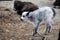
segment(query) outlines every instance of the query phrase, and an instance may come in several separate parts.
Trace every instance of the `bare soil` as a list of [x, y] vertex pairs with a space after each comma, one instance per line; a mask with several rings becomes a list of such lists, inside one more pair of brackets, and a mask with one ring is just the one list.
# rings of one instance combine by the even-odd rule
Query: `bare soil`
[[[20, 21], [20, 16], [15, 13], [14, 13], [10, 11], [6, 11], [5, 8], [0, 8], [0, 40], [31, 40], [33, 38], [35, 40], [41, 40], [42, 38], [42, 36], [44, 36], [45, 28], [45, 24], [43, 23], [42, 22], [40, 26], [39, 24], [38, 32], [40, 35], [41, 36], [37, 35], [37, 37], [33, 37], [32, 35], [33, 31], [33, 25], [29, 23]], [[54, 24], [53, 22], [51, 33], [47, 34], [45, 37], [46, 37], [45, 40], [57, 40], [58, 38], [58, 34], [60, 27], [60, 9], [56, 9], [56, 14], [57, 12], [55, 19], [54, 20]]]

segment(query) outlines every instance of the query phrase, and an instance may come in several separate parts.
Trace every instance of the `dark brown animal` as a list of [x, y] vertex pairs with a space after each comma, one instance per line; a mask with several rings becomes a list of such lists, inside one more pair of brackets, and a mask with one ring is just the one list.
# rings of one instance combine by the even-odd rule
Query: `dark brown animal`
[[18, 1], [14, 1], [14, 6], [15, 12], [16, 10], [18, 14], [21, 15], [23, 11], [29, 11], [30, 12], [35, 10], [38, 9], [38, 6], [37, 6], [30, 2], [24, 2]]

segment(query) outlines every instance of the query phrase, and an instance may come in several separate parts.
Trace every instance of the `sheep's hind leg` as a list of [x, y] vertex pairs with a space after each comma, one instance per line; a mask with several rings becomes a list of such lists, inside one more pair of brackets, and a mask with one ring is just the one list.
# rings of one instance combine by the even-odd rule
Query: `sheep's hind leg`
[[51, 23], [49, 22], [47, 23], [46, 24], [46, 28], [45, 35], [48, 35], [46, 34], [51, 32]]

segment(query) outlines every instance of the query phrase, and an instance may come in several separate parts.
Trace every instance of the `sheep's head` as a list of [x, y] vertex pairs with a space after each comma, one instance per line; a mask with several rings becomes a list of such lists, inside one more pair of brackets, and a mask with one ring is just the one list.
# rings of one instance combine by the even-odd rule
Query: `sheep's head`
[[25, 21], [29, 20], [28, 19], [29, 12], [23, 12], [21, 18], [21, 20]]

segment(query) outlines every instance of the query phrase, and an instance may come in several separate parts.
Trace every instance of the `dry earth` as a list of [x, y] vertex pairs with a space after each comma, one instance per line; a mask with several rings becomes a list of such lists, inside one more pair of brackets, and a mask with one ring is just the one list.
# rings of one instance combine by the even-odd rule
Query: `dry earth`
[[[33, 38], [35, 40], [41, 40], [42, 38], [43, 35], [44, 37], [45, 26], [44, 22], [43, 24], [42, 22], [41, 25], [39, 25], [38, 31], [40, 35], [39, 37], [39, 35], [36, 37], [32, 37], [33, 30], [32, 32], [33, 28], [33, 25], [25, 22], [20, 21], [20, 16], [13, 12], [4, 10], [7, 8], [0, 7], [0, 40], [31, 40]], [[46, 37], [45, 40], [57, 40], [58, 38], [58, 32], [60, 28], [60, 9], [56, 9], [56, 13], [57, 13], [55, 18], [54, 21], [52, 28], [51, 34], [50, 32], [49, 34], [45, 36]], [[51, 7], [53, 6], [51, 5], [50, 3]]]

